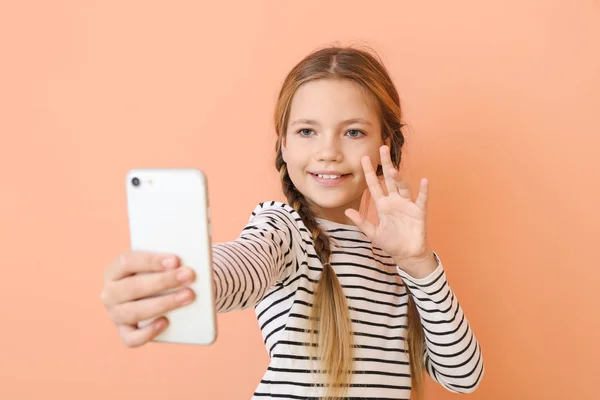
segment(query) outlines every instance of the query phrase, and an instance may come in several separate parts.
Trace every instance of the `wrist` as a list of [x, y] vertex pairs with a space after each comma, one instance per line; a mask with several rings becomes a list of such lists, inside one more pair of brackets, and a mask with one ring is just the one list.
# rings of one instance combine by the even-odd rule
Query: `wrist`
[[424, 255], [417, 257], [399, 260], [394, 260], [398, 267], [407, 274], [416, 279], [421, 279], [427, 277], [436, 270], [438, 266], [438, 262], [433, 251], [429, 249]]

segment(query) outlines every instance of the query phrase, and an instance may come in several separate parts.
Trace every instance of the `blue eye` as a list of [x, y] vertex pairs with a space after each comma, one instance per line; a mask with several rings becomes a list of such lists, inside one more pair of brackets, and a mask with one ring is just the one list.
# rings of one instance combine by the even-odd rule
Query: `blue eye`
[[305, 128], [298, 131], [299, 132], [297, 133], [301, 135], [299, 136], [308, 137], [312, 132], [312, 130], [307, 128]]
[[364, 132], [361, 131], [356, 129], [352, 129], [347, 132], [348, 136], [352, 138], [357, 138], [361, 137], [365, 135]]

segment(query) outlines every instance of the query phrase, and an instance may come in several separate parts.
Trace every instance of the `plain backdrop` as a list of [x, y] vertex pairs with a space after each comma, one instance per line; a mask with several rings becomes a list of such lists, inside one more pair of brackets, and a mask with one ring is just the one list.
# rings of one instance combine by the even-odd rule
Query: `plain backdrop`
[[[596, 252], [600, 235], [600, 164], [598, 160], [600, 93], [600, 2], [591, 0], [431, 1], [168, 1], [4, 1], [0, 6], [0, 399], [249, 399], [269, 362], [252, 309], [218, 316], [220, 335], [215, 345], [208, 348], [153, 344], [134, 350], [124, 348], [100, 301], [104, 268], [129, 245], [124, 188], [125, 171], [135, 167], [191, 167], [203, 169], [208, 175], [215, 241], [235, 240], [259, 200], [283, 200], [274, 163], [273, 109], [280, 84], [291, 67], [309, 52], [329, 44], [368, 46], [377, 51], [389, 69], [402, 98], [407, 142], [402, 170], [415, 187], [422, 176], [430, 180], [429, 240], [446, 265], [449, 279], [482, 346], [487, 374], [472, 399], [597, 399], [600, 274]], [[428, 380], [427, 399], [459, 399]]]

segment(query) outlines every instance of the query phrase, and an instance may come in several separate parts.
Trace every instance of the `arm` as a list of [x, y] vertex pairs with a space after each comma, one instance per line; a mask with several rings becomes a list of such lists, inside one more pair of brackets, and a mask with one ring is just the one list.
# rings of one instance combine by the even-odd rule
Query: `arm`
[[234, 241], [216, 244], [212, 245], [213, 255], [213, 285], [217, 311], [224, 312], [243, 309], [255, 306], [272, 286], [290, 276], [292, 270], [291, 266], [294, 254], [293, 247], [293, 220], [289, 212], [280, 207], [270, 207], [265, 203], [261, 203], [255, 210], [250, 220], [238, 238]]
[[[398, 267], [398, 271], [407, 286], [419, 312], [425, 335], [425, 363], [428, 374], [445, 388], [455, 393], [472, 393], [481, 382], [484, 372], [484, 366], [480, 346], [460, 305], [455, 295], [449, 286], [445, 272], [437, 255], [433, 252], [435, 268], [428, 276], [416, 278], [404, 271]], [[431, 266], [424, 265], [425, 270], [431, 270]]]

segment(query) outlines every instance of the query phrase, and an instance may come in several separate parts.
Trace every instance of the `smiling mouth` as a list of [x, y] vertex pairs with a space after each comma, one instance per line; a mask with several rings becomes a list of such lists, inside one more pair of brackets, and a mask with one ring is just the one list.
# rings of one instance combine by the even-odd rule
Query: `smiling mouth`
[[344, 182], [353, 174], [331, 174], [309, 173], [315, 180], [318, 183], [325, 186], [335, 186]]
[[351, 174], [329, 174], [313, 173], [311, 172], [310, 174], [321, 179], [337, 179]]

